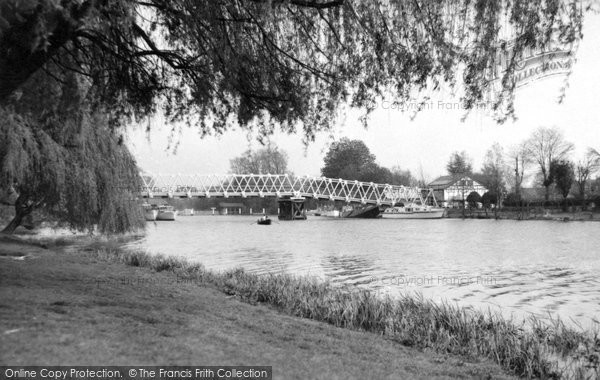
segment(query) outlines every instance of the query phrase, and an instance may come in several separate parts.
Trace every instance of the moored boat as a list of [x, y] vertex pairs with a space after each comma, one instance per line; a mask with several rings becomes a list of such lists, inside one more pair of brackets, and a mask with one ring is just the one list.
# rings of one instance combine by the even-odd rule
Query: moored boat
[[145, 217], [146, 221], [155, 221], [156, 219], [158, 214], [158, 210], [154, 209], [146, 209], [145, 212]]
[[384, 210], [381, 214], [383, 218], [388, 219], [439, 219], [443, 217], [445, 210], [442, 208], [438, 208], [429, 206], [410, 204], [412, 205], [390, 207]]
[[143, 203], [142, 207], [144, 211], [145, 219], [147, 221], [155, 221], [158, 213], [158, 211], [155, 206], [147, 203]]
[[380, 211], [378, 205], [348, 205], [339, 210], [332, 208], [321, 210], [313, 215], [320, 216], [332, 218], [378, 218], [380, 215]]
[[319, 216], [334, 218], [340, 218], [341, 216], [341, 214], [339, 210], [338, 210], [332, 209], [334, 210], [326, 210], [321, 212]]
[[380, 213], [379, 206], [375, 205], [371, 205], [359, 206], [356, 205], [352, 206], [347, 206], [342, 210], [341, 217], [344, 218], [375, 218], [379, 217]]
[[166, 205], [160, 205], [157, 210], [158, 214], [157, 215], [156, 220], [167, 221], [174, 221], [176, 217], [177, 213], [177, 212], [172, 206]]

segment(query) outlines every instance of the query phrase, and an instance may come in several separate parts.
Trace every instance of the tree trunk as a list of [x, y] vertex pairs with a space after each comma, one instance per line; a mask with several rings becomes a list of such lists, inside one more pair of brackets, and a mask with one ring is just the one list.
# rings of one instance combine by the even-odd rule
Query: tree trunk
[[465, 211], [466, 204], [465, 203], [465, 199], [464, 188], [463, 186], [462, 193], [462, 206], [461, 204], [462, 210], [462, 218], [464, 219], [466, 218]]
[[545, 201], [549, 201], [550, 193], [550, 185], [546, 186], [545, 187]]
[[24, 196], [19, 196], [15, 203], [15, 215], [11, 222], [0, 232], [4, 233], [11, 234], [16, 230], [16, 228], [20, 226], [26, 216], [32, 213], [34, 207], [32, 203], [22, 197]]
[[21, 223], [24, 217], [24, 215], [20, 214], [16, 214], [14, 218], [11, 221], [2, 231], [2, 233], [11, 234], [12, 234]]

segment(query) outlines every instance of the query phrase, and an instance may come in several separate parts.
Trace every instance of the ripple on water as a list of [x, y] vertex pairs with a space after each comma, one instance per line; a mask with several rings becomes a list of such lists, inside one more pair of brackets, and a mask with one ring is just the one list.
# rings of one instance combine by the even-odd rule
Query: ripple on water
[[[530, 314], [545, 315], [549, 312], [567, 319], [591, 320], [600, 313], [600, 256], [597, 251], [600, 241], [596, 223], [557, 223], [535, 222], [525, 224], [513, 221], [461, 220], [338, 220], [315, 218], [300, 222], [280, 223], [258, 230], [253, 217], [235, 216], [196, 216], [169, 223], [157, 223], [156, 227], [149, 228], [144, 238], [127, 244], [131, 247], [143, 248], [156, 253], [172, 254], [203, 263], [208, 269], [221, 270], [241, 267], [253, 273], [290, 273], [327, 279], [335, 283], [376, 289], [393, 296], [409, 293], [417, 293], [429, 298], [454, 301], [461, 305], [484, 308], [495, 307], [508, 314], [525, 315]], [[476, 279], [468, 282], [440, 281], [439, 277]], [[411, 278], [433, 279], [408, 285], [406, 281]], [[478, 282], [477, 277], [487, 278], [487, 282]]]

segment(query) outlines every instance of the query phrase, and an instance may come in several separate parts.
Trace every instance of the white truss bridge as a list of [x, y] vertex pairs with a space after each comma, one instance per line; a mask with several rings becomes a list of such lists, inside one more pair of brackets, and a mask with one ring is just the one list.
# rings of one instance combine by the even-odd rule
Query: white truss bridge
[[160, 174], [141, 173], [142, 183], [141, 196], [145, 198], [202, 197], [244, 197], [312, 198], [316, 199], [376, 205], [391, 206], [399, 202], [416, 203], [424, 204], [429, 203], [436, 204], [432, 190], [401, 186], [319, 177], [298, 177], [285, 174], [246, 174], [208, 175]]

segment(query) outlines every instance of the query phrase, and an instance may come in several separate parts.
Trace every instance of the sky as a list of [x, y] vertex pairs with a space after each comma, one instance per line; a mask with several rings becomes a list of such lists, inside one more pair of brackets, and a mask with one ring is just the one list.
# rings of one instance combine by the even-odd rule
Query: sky
[[[359, 123], [359, 111], [349, 111], [333, 128], [332, 132], [318, 135], [314, 143], [304, 146], [301, 136], [277, 133], [271, 138], [272, 142], [288, 153], [289, 159], [288, 168], [296, 175], [319, 176], [324, 157], [332, 140], [344, 137], [363, 140], [376, 157], [379, 164], [387, 167], [400, 166], [418, 176], [421, 171], [428, 181], [445, 174], [445, 166], [452, 152], [465, 150], [472, 159], [475, 171], [480, 169], [486, 152], [496, 141], [506, 149], [524, 140], [539, 126], [556, 127], [562, 130], [566, 138], [577, 146], [572, 159], [580, 159], [589, 146], [600, 149], [600, 39], [600, 15], [589, 14], [584, 23], [584, 37], [579, 46], [573, 71], [567, 82], [566, 96], [562, 104], [557, 103], [566, 78], [562, 75], [536, 80], [517, 90], [515, 101], [517, 120], [498, 124], [484, 110], [471, 112], [463, 122], [464, 111], [451, 93], [439, 93], [433, 96], [430, 104], [411, 120], [411, 113], [393, 109], [386, 102], [380, 102], [371, 116], [366, 130]], [[130, 128], [127, 143], [142, 170], [162, 174], [224, 174], [229, 172], [229, 161], [250, 148], [257, 149], [262, 147], [253, 135], [239, 129], [229, 131], [220, 136], [200, 137], [196, 129], [184, 127], [181, 134], [174, 137], [178, 140], [177, 151], [172, 150], [173, 143], [169, 137], [172, 126], [165, 124], [160, 117], [155, 117], [151, 122], [151, 132], [147, 134], [144, 126]]]

